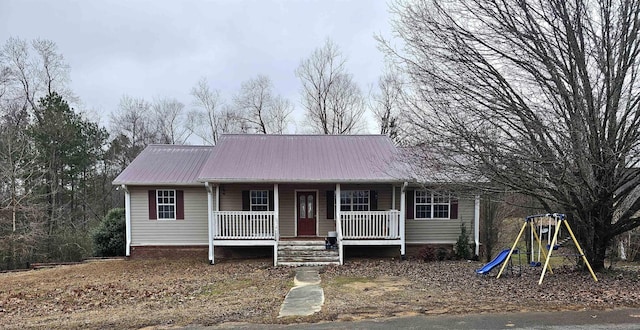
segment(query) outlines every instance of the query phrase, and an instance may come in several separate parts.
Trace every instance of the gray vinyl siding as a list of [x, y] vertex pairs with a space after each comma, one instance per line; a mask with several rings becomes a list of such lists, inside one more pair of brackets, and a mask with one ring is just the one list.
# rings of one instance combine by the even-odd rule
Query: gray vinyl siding
[[[132, 246], [143, 245], [207, 245], [207, 194], [205, 188], [175, 188], [184, 190], [185, 220], [149, 220], [148, 207], [148, 190], [165, 187], [130, 187], [131, 197]], [[281, 237], [296, 237], [296, 209], [295, 197], [296, 191], [317, 191], [317, 234], [321, 237], [327, 236], [327, 232], [335, 230], [335, 219], [327, 219], [327, 192], [336, 189], [334, 184], [279, 184], [280, 206], [279, 210], [280, 220], [279, 225]], [[459, 219], [443, 220], [422, 220], [406, 219], [406, 243], [455, 243], [460, 232], [460, 220], [465, 223], [469, 237], [473, 240], [474, 199], [459, 199]], [[242, 190], [273, 190], [273, 184], [225, 184], [220, 187], [220, 210], [242, 210]], [[341, 184], [341, 190], [375, 190], [378, 195], [378, 210], [387, 210], [392, 208], [392, 185], [381, 184], [363, 185], [353, 185]], [[396, 186], [396, 209], [400, 209], [400, 187]]]
[[[208, 236], [207, 193], [205, 188], [193, 187], [128, 187], [131, 194], [131, 246], [168, 245], [208, 245]], [[149, 220], [148, 191], [154, 189], [175, 189], [184, 191], [184, 220]]]
[[474, 207], [475, 203], [473, 199], [460, 199], [458, 207], [458, 219], [441, 220], [431, 219], [418, 220], [410, 219], [406, 219], [405, 225], [406, 243], [455, 243], [460, 233], [460, 225], [462, 221], [465, 224], [470, 240], [473, 240], [474, 220]]

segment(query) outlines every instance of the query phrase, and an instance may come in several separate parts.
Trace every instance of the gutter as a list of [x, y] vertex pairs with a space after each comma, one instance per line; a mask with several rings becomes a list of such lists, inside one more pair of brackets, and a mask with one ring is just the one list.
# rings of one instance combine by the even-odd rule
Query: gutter
[[125, 184], [121, 185], [121, 186], [125, 193], [125, 219], [126, 229], [125, 234], [126, 238], [125, 251], [125, 256], [128, 257], [130, 256], [131, 249], [131, 198], [130, 193], [126, 185]]

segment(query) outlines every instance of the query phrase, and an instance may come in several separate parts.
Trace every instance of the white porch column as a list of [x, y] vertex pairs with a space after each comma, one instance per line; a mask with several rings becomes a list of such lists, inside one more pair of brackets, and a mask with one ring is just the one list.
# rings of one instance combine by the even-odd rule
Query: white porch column
[[130, 193], [126, 185], [121, 186], [125, 193], [125, 218], [126, 228], [125, 235], [126, 239], [125, 256], [130, 257], [131, 237], [131, 198]]
[[401, 189], [400, 204], [400, 223], [399, 227], [401, 242], [401, 257], [404, 261], [406, 252], [405, 236], [405, 228], [406, 206], [406, 197], [405, 193], [408, 183], [404, 182]]
[[475, 251], [475, 255], [478, 256], [479, 254], [480, 243], [479, 238], [479, 233], [480, 211], [480, 195], [475, 195], [474, 212], [474, 231]]
[[344, 263], [344, 257], [342, 239], [341, 216], [341, 197], [340, 184], [336, 184], [336, 188], [335, 193], [336, 195], [334, 199], [335, 201], [335, 206], [336, 228], [339, 251], [340, 266]]
[[[213, 254], [214, 256], [213, 237], [213, 195], [212, 188], [208, 182], [205, 182], [205, 187], [207, 191], [207, 205], [208, 227], [208, 253], [210, 264], [214, 264], [214, 259]], [[216, 196], [218, 189], [216, 186]]]
[[274, 247], [274, 266], [277, 266], [278, 252], [279, 230], [279, 186], [276, 182], [274, 185], [274, 225], [273, 223], [274, 229], [274, 240], [275, 238]]

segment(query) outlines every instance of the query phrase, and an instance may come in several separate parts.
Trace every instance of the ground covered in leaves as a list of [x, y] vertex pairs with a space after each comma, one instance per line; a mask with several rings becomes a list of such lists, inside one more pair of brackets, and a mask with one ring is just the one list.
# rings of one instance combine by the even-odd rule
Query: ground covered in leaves
[[0, 274], [0, 328], [115, 328], [168, 327], [179, 325], [211, 325], [232, 322], [277, 323], [310, 322], [428, 314], [450, 314], [494, 312], [605, 309], [624, 307], [640, 307], [640, 272], [636, 268], [613, 270], [598, 273], [599, 281], [594, 283], [589, 274], [565, 269], [557, 269], [546, 277], [542, 286], [537, 285], [540, 269], [525, 269], [521, 276], [507, 276], [497, 280], [494, 276], [476, 276], [474, 270], [482, 265], [478, 262], [440, 262], [426, 263], [414, 260], [367, 259], [349, 260], [342, 266], [325, 267], [320, 271], [326, 300], [321, 312], [309, 317], [277, 319], [278, 312], [285, 295], [293, 284], [294, 269], [284, 267], [272, 268], [271, 260], [229, 261], [211, 266], [199, 259], [172, 260], [114, 260], [17, 273]]

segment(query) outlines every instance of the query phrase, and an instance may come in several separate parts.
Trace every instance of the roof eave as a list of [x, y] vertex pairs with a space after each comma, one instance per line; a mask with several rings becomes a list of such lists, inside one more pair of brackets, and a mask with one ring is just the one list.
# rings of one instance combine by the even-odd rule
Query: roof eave
[[377, 179], [292, 179], [285, 180], [279, 179], [268, 179], [242, 178], [201, 178], [200, 182], [207, 182], [223, 184], [236, 183], [258, 183], [263, 184], [267, 183], [280, 184], [303, 183], [313, 183], [336, 184], [336, 183], [345, 184], [385, 183], [401, 183], [411, 181], [410, 179], [389, 178]]
[[122, 185], [133, 186], [182, 186], [197, 187], [201, 187], [203, 186], [203, 182], [118, 182], [114, 181], [113, 180], [112, 185], [118, 186]]

